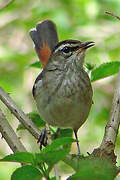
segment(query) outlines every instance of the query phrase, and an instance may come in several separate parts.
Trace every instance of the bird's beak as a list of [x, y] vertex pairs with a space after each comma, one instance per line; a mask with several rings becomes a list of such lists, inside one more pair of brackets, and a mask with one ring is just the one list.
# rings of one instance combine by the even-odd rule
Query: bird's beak
[[92, 41], [86, 41], [88, 42], [84, 42], [80, 44], [80, 48], [83, 49], [87, 49], [95, 45], [96, 44]]
[[95, 45], [96, 44], [92, 41], [88, 41], [86, 42], [80, 43], [79, 48], [77, 51], [78, 54], [83, 51], [84, 51], [89, 48]]

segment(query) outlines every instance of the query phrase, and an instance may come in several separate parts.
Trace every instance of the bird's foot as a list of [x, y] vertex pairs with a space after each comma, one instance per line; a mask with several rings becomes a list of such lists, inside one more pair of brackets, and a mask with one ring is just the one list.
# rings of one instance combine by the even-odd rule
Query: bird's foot
[[37, 143], [40, 143], [40, 151], [42, 148], [43, 145], [44, 147], [47, 146], [47, 142], [48, 138], [47, 135], [47, 131], [45, 127], [41, 132], [38, 140]]

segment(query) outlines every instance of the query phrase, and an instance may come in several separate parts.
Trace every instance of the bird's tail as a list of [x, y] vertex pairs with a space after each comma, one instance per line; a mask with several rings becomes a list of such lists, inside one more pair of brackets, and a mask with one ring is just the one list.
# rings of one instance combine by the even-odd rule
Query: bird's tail
[[39, 58], [42, 63], [43, 67], [45, 66], [50, 56], [51, 52], [54, 48], [58, 42], [58, 37], [55, 24], [51, 21], [50, 20], [46, 20], [41, 22], [36, 25], [36, 28], [30, 30], [30, 35], [34, 43], [35, 47], [35, 49]]

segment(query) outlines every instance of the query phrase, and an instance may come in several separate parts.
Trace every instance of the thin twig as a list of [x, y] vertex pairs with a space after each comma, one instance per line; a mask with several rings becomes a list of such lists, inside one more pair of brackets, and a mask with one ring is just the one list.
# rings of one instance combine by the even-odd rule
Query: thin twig
[[16, 104], [6, 92], [0, 87], [0, 98], [1, 100], [15, 116], [28, 131], [37, 139], [38, 139], [40, 134], [40, 130], [35, 126], [31, 120], [32, 119], [27, 118], [29, 117], [25, 115], [25, 114]]
[[7, 143], [14, 153], [17, 152], [26, 152], [26, 150], [22, 143], [20, 141], [16, 134], [12, 128], [9, 124], [1, 109], [0, 110], [0, 131], [2, 135], [2, 136], [6, 141]]
[[0, 6], [0, 10], [2, 10], [9, 6], [9, 5], [15, 1], [16, 0], [8, 0], [8, 2], [1, 7]]
[[105, 14], [111, 15], [112, 16], [120, 20], [120, 17], [110, 12], [106, 11], [105, 10]]

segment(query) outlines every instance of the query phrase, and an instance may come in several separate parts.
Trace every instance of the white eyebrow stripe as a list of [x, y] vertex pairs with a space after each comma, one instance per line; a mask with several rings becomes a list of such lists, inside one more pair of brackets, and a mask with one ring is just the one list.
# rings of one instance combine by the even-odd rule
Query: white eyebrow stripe
[[59, 50], [61, 50], [65, 47], [75, 47], [79, 44], [74, 44], [70, 43], [72, 44], [67, 43], [65, 44], [63, 44], [58, 47], [55, 51], [56, 52]]
[[55, 52], [59, 50], [62, 50], [64, 47], [69, 46], [71, 45], [69, 44], [64, 44], [62, 45], [55, 50]]

